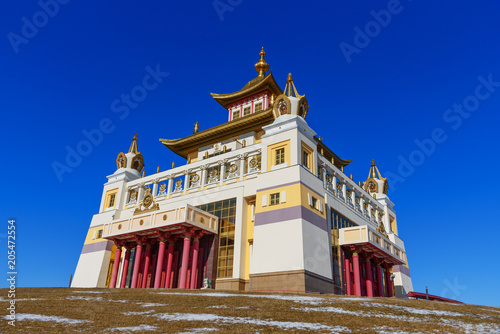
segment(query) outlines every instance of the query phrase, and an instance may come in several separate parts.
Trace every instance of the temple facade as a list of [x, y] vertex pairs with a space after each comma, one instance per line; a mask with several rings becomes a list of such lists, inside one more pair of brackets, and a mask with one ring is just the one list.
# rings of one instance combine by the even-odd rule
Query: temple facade
[[201, 132], [196, 124], [192, 134], [180, 139], [159, 139], [169, 150], [186, 159], [186, 164], [150, 175], [144, 175], [144, 159], [138, 149], [136, 133], [127, 153], [119, 153], [116, 159], [116, 170], [104, 185], [99, 212], [93, 216], [72, 283], [73, 287], [220, 289], [230, 290], [319, 292], [363, 296], [404, 296], [413, 289], [404, 244], [398, 233], [397, 215], [387, 194], [389, 185], [372, 160], [366, 181], [357, 183], [343, 171], [352, 162], [336, 155], [306, 122], [309, 106], [305, 95], [299, 95], [290, 73], [283, 91], [270, 73], [263, 48], [255, 68], [259, 74], [236, 93], [211, 95], [227, 112], [227, 122]]

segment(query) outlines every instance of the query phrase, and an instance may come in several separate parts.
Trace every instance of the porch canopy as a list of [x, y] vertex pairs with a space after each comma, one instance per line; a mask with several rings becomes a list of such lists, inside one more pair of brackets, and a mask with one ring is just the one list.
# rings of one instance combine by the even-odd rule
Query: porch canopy
[[160, 235], [183, 235], [187, 229], [202, 230], [204, 234], [218, 234], [218, 217], [188, 204], [185, 205], [171, 209], [162, 211], [158, 210], [151, 213], [141, 214], [128, 219], [118, 219], [104, 225], [103, 232], [103, 238], [115, 241], [133, 241], [138, 238], [154, 238]]

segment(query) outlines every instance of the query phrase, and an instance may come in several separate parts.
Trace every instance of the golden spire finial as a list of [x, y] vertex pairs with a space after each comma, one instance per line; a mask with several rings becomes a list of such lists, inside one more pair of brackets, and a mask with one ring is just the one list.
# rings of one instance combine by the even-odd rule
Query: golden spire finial
[[287, 81], [284, 92], [286, 96], [293, 96], [294, 93], [295, 95], [295, 97], [300, 98], [302, 97], [298, 92], [295, 86], [293, 80], [292, 75], [293, 74], [289, 73], [287, 79]]
[[198, 133], [199, 129], [199, 124], [200, 123], [196, 122], [194, 128], [194, 133]]
[[262, 49], [260, 53], [259, 54], [261, 58], [260, 58], [259, 62], [256, 63], [255, 66], [256, 71], [259, 73], [258, 76], [261, 77], [265, 76], [265, 74], [269, 69], [269, 65], [265, 60], [265, 56], [266, 54], [264, 50], [264, 47], [262, 47]]
[[385, 180], [386, 179], [382, 177], [375, 163], [374, 159], [372, 159], [371, 165], [368, 177], [368, 179], [373, 178], [377, 178], [381, 180]]
[[134, 134], [133, 140], [129, 149], [128, 153], [133, 153], [138, 154], [137, 141], [137, 133]]

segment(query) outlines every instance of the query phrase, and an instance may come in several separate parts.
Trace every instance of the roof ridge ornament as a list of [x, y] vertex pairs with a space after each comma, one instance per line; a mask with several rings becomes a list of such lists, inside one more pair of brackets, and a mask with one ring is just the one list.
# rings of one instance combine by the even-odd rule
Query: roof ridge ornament
[[260, 54], [259, 52], [260, 58], [260, 59], [255, 65], [255, 70], [259, 73], [258, 76], [259, 77], [264, 77], [266, 72], [269, 70], [269, 65], [265, 60], [265, 56], [266, 54], [264, 50], [264, 47], [262, 47]]
[[375, 195], [375, 193], [382, 194], [386, 194], [387, 196], [388, 190], [388, 183], [387, 178], [382, 177], [382, 176], [375, 163], [374, 159], [372, 159], [371, 165], [367, 180], [364, 182], [364, 186], [365, 190], [371, 194]]
[[128, 153], [132, 153], [139, 154], [137, 144], [137, 133], [135, 133], [130, 147]]
[[374, 159], [372, 159], [370, 171], [368, 177], [368, 179], [373, 178], [377, 178], [381, 180], [386, 180], [386, 178], [383, 178], [376, 165]]
[[287, 78], [286, 85], [284, 90], [284, 94], [287, 96], [294, 96], [295, 93], [295, 97], [300, 98], [304, 96], [299, 94], [294, 84], [292, 76], [292, 73], [289, 73]]

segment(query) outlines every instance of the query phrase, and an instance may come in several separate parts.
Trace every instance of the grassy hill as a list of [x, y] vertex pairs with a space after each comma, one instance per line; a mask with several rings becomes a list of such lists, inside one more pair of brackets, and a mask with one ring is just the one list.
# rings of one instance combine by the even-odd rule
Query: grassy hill
[[301, 294], [255, 293], [227, 291], [203, 291], [152, 289], [79, 289], [57, 288], [18, 288], [16, 292], [16, 327], [9, 326], [7, 317], [9, 302], [7, 289], [1, 289], [1, 308], [4, 313], [0, 328], [3, 333], [212, 333], [273, 333], [277, 332], [302, 333], [500, 333], [500, 308], [473, 305], [381, 298], [352, 297], [331, 295]]

